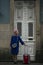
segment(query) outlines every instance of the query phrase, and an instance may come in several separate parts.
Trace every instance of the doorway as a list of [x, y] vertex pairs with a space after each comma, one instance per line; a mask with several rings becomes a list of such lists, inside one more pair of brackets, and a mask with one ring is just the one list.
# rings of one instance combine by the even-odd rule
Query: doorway
[[[35, 52], [36, 50], [35, 47], [36, 49], [35, 45], [36, 37], [35, 39], [36, 35], [35, 37], [35, 30], [36, 32], [35, 27], [36, 27], [35, 24], [36, 24], [35, 17], [34, 5], [34, 1], [29, 1], [31, 0], [27, 1], [15, 1], [14, 10], [14, 28], [17, 28], [19, 30], [19, 34], [25, 43], [28, 47], [28, 54], [30, 54], [31, 60], [35, 60]], [[24, 48], [25, 47], [20, 44], [19, 46], [20, 46], [19, 50], [18, 59], [23, 60]]]

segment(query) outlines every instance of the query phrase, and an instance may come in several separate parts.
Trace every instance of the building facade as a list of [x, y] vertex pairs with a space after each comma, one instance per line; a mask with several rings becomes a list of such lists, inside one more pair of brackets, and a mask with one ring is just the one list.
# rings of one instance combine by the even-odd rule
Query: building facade
[[[41, 18], [43, 15], [42, 14], [43, 12], [41, 3], [43, 4], [43, 2], [41, 2], [43, 0], [28, 0], [30, 1], [26, 0], [25, 1], [23, 0], [0, 0], [0, 6], [1, 4], [0, 9], [0, 49], [3, 49], [1, 48], [5, 49], [9, 49], [10, 51], [10, 43], [11, 35], [13, 34], [13, 30], [14, 28], [18, 28], [19, 32], [21, 36], [21, 37], [25, 43], [28, 47], [28, 54], [30, 54], [31, 60], [35, 60], [36, 53], [37, 51], [40, 52], [41, 46], [41, 42], [43, 39], [43, 24], [40, 23], [43, 21], [43, 18]], [[20, 45], [19, 54], [18, 55], [18, 59], [21, 60], [23, 59], [24, 50], [24, 46]]]

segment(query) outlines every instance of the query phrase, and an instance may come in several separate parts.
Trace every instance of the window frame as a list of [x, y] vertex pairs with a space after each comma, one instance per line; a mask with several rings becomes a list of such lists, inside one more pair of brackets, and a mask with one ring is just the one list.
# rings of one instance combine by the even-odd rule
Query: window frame
[[27, 24], [32, 23], [33, 25], [33, 36], [29, 36], [29, 33], [28, 36], [28, 40], [31, 39], [33, 40], [34, 38], [34, 32], [35, 34], [34, 29], [34, 19], [33, 21], [31, 20], [32, 21], [27, 21]]
[[[20, 32], [21, 35], [19, 36], [22, 36], [22, 22], [18, 21], [20, 22], [17, 21], [17, 23], [21, 23], [21, 34]], [[18, 27], [17, 28], [18, 30]]]

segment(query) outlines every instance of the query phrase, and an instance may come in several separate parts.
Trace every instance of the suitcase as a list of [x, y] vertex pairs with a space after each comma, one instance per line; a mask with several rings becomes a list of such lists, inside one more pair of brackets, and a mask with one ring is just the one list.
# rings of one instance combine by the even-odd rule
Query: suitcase
[[28, 53], [28, 46], [26, 44], [24, 47], [24, 52], [23, 59], [23, 63], [26, 64], [30, 63], [30, 55]]

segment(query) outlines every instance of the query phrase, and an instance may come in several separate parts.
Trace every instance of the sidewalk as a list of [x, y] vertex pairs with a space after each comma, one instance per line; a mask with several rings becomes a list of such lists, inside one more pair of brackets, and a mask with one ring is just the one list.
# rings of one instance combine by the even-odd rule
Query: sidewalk
[[36, 63], [24, 64], [21, 62], [19, 64], [19, 62], [16, 64], [15, 64], [12, 62], [0, 62], [0, 65], [43, 65], [43, 63]]

